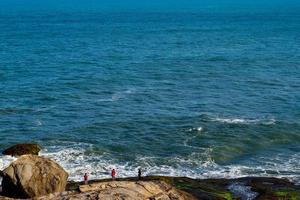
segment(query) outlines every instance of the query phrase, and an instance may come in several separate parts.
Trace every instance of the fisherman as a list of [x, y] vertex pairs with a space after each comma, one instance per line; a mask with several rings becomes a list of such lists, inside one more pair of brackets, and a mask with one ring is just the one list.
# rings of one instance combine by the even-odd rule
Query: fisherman
[[138, 180], [141, 180], [141, 174], [142, 176], [141, 168], [139, 168], [138, 171]]
[[88, 183], [88, 174], [86, 172], [84, 175], [84, 182], [86, 186]]
[[114, 169], [112, 169], [111, 175], [112, 177], [113, 182], [114, 181], [116, 176], [116, 170]]

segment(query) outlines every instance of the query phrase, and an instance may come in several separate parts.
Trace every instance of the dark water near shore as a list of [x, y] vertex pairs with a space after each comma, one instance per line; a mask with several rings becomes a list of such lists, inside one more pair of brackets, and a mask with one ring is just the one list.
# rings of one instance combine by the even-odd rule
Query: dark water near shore
[[[90, 12], [86, 13], [29, 13], [21, 14], [0, 13], [0, 145], [1, 150], [15, 143], [38, 142], [45, 148], [42, 154], [55, 159], [69, 171], [72, 179], [76, 179], [86, 172], [90, 172], [93, 178], [107, 177], [109, 170], [115, 166], [120, 176], [135, 175], [137, 167], [142, 167], [146, 174], [156, 174], [201, 177], [283, 176], [299, 179], [300, 173], [300, 12], [282, 13], [193, 13], [106, 13]], [[0, 167], [2, 168], [12, 159], [1, 156]]]

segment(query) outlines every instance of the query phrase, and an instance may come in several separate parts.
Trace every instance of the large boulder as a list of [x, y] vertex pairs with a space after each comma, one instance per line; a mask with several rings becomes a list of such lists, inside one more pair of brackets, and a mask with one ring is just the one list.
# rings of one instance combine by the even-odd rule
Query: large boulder
[[12, 146], [1, 153], [5, 155], [18, 156], [25, 155], [27, 154], [38, 155], [41, 149], [41, 146], [37, 144], [19, 144]]
[[55, 162], [49, 159], [42, 157], [34, 155], [24, 155], [20, 157], [4, 170], [3, 171], [3, 176], [2, 185], [3, 193], [8, 196], [22, 198], [27, 198], [36, 197], [49, 194], [50, 193], [63, 192], [67, 183], [68, 173], [60, 166]]

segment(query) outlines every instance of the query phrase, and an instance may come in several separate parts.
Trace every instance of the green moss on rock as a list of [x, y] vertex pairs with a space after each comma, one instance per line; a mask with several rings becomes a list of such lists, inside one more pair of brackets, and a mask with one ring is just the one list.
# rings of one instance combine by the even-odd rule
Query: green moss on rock
[[277, 199], [284, 200], [300, 200], [300, 191], [299, 191], [283, 190], [282, 191], [278, 191], [274, 194], [279, 198]]

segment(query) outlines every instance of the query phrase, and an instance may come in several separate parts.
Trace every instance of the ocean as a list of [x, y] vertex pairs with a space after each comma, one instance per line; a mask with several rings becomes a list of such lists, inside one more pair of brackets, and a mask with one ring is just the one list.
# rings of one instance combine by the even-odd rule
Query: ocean
[[[229, 12], [181, 11], [171, 12], [98, 12], [93, 10], [86, 12], [0, 12], [0, 151], [16, 143], [36, 142], [43, 146], [42, 155], [55, 160], [69, 172], [71, 180], [81, 180], [84, 173], [89, 173], [92, 179], [109, 177], [111, 168], [116, 168], [119, 177], [136, 176], [138, 167], [142, 169], [144, 175], [159, 175], [186, 176], [196, 178], [231, 178], [247, 176], [264, 176], [285, 177], [300, 183], [300, 12], [279, 12], [273, 11], [265, 12], [240, 11]], [[0, 169], [5, 168], [14, 158], [0, 155]]]

